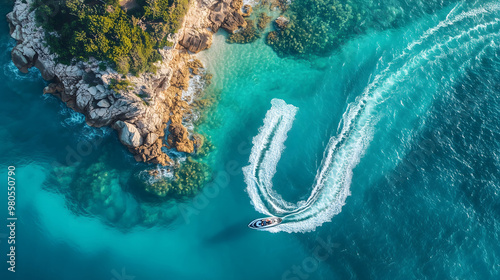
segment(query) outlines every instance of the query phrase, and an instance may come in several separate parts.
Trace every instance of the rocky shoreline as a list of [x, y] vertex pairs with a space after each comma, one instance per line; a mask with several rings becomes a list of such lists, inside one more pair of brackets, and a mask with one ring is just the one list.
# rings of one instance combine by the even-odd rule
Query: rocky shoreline
[[7, 15], [11, 36], [18, 42], [11, 52], [13, 62], [20, 71], [26, 73], [31, 66], [39, 69], [43, 78], [51, 83], [42, 91], [60, 98], [70, 108], [85, 115], [86, 123], [95, 127], [110, 126], [118, 132], [120, 142], [126, 146], [137, 161], [164, 165], [173, 165], [174, 161], [165, 153], [165, 149], [175, 149], [180, 152], [190, 154], [201, 148], [202, 141], [195, 141], [198, 137], [186, 128], [185, 121], [189, 122], [191, 110], [185, 95], [188, 89], [190, 79], [197, 74], [202, 66], [195, 58], [194, 54], [210, 47], [212, 40], [212, 35], [222, 28], [229, 32], [233, 32], [246, 24], [242, 14], [242, 2], [237, 0], [191, 0], [181, 29], [171, 39], [173, 47], [161, 49], [162, 61], [156, 63], [157, 73], [145, 73], [135, 76], [128, 74], [125, 79], [131, 83], [126, 89], [118, 90], [109, 86], [123, 79], [122, 75], [110, 68], [102, 69], [101, 62], [91, 58], [86, 62], [76, 62], [71, 65], [65, 65], [57, 62], [57, 55], [50, 52], [45, 40], [45, 31], [36, 24], [34, 12], [30, 8], [32, 0], [16, 0], [13, 10]]

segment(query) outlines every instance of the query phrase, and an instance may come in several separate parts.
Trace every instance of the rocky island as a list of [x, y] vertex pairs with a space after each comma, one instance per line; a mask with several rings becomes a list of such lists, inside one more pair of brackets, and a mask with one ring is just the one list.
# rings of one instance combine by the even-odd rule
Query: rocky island
[[[189, 90], [190, 84], [197, 81], [189, 79], [198, 74], [201, 63], [194, 58], [194, 54], [210, 47], [213, 34], [222, 28], [231, 33], [247, 23], [242, 17], [242, 0], [190, 0], [177, 32], [164, 35], [165, 46], [157, 48], [160, 58], [153, 64], [154, 70], [137, 73], [119, 73], [114, 66], [92, 57], [84, 60], [73, 59], [67, 63], [60, 62], [60, 58], [47, 41], [47, 33], [57, 39], [59, 35], [54, 32], [47, 32], [37, 18], [36, 0], [16, 0], [13, 10], [7, 15], [11, 36], [18, 42], [11, 52], [13, 62], [21, 72], [26, 73], [31, 66], [38, 68], [43, 78], [50, 83], [43, 91], [59, 98], [69, 107], [85, 115], [87, 124], [94, 127], [109, 126], [117, 130], [120, 140], [134, 156], [137, 161], [165, 165], [173, 165], [173, 160], [165, 153], [165, 149], [175, 149], [180, 152], [188, 154], [195, 153], [203, 143], [193, 132], [187, 129], [193, 113], [190, 104], [194, 98]], [[107, 14], [121, 8], [125, 13], [138, 5], [133, 0], [103, 4]], [[133, 22], [143, 30], [157, 23], [140, 19]], [[54, 7], [44, 5], [48, 11], [47, 16], [61, 16]]]

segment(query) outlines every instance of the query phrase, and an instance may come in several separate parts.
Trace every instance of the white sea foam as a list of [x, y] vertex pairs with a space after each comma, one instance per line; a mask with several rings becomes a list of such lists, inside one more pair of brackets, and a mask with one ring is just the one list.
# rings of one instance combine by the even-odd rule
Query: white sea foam
[[296, 107], [287, 104], [282, 100], [274, 99], [271, 101], [272, 107], [266, 114], [263, 126], [259, 129], [259, 133], [253, 140], [253, 145], [250, 157], [250, 165], [244, 168], [245, 180], [247, 184], [247, 191], [257, 211], [269, 215], [270, 211], [280, 213], [285, 213], [291, 210], [294, 206], [284, 201], [272, 188], [272, 178], [276, 170], [276, 166], [281, 156], [284, 146], [284, 142], [291, 127], [297, 111]]
[[260, 0], [243, 0], [243, 5], [249, 5], [253, 7], [254, 6], [258, 4], [259, 4]]
[[[386, 68], [377, 75], [354, 102], [348, 105], [342, 119], [338, 135], [330, 138], [321, 164], [312, 187], [311, 194], [307, 201], [298, 203], [297, 206], [283, 200], [272, 188], [272, 178], [276, 171], [276, 166], [283, 151], [287, 133], [291, 127], [297, 108], [282, 101], [274, 99], [271, 108], [267, 113], [258, 135], [254, 137], [249, 166], [244, 168], [244, 173], [247, 191], [256, 210], [266, 215], [274, 215], [283, 217], [283, 224], [267, 229], [271, 232], [285, 231], [290, 232], [308, 232], [331, 220], [333, 216], [339, 213], [349, 195], [353, 169], [359, 163], [373, 136], [374, 127], [381, 116], [380, 105], [395, 94], [395, 87], [410, 80], [417, 70], [429, 80], [449, 87], [457, 76], [446, 77], [448, 81], [432, 76], [432, 69], [423, 70], [422, 65], [442, 70], [441, 66], [437, 61], [449, 63], [456, 69], [459, 75], [463, 74], [472, 60], [477, 59], [484, 52], [484, 48], [497, 46], [492, 42], [498, 35], [487, 30], [497, 30], [500, 19], [496, 18], [491, 21], [475, 25], [469, 28], [452, 30], [450, 36], [443, 36], [439, 42], [430, 41], [429, 48], [411, 53], [412, 49], [416, 44], [410, 44], [396, 60], [402, 60], [401, 63], [395, 61], [388, 63]], [[448, 15], [447, 24], [440, 23], [438, 28], [446, 28], [466, 17], [473, 17], [478, 14], [490, 12], [494, 9], [498, 10], [497, 4], [479, 9], [463, 12], [450, 20]], [[427, 39], [437, 30], [435, 26], [423, 34], [418, 40]], [[440, 56], [444, 51], [448, 56]]]
[[61, 125], [65, 127], [79, 125], [85, 123], [85, 117], [84, 115], [73, 110], [69, 108], [62, 104], [63, 108], [59, 111], [60, 114], [64, 116], [68, 116], [61, 123]]
[[181, 98], [189, 104], [191, 104], [194, 100], [197, 95], [206, 87], [205, 82], [200, 75], [197, 75], [193, 76], [189, 81], [188, 87], [186, 90], [182, 91], [182, 95]]
[[139, 171], [139, 176], [144, 180], [150, 185], [165, 179], [170, 180], [174, 179], [174, 172], [172, 168], [170, 167], [166, 167], [159, 165], [157, 165], [155, 169], [153, 169], [157, 172], [153, 175], [150, 175], [150, 171], [153, 171], [151, 170], [144, 170], [140, 172]]
[[28, 81], [39, 80], [41, 76], [40, 72], [36, 68], [32, 68], [28, 69], [28, 73], [23, 73], [16, 67], [12, 61], [11, 62], [4, 64], [3, 68], [4, 74], [5, 76], [10, 78], [11, 79], [19, 81]]

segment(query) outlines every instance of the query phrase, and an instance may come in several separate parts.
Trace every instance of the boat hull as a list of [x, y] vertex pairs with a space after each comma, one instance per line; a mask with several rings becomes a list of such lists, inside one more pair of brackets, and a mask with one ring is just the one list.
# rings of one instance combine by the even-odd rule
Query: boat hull
[[282, 223], [282, 219], [278, 217], [269, 217], [267, 218], [262, 218], [254, 220], [248, 224], [249, 229], [250, 228], [259, 230], [260, 229], [264, 229], [276, 226]]

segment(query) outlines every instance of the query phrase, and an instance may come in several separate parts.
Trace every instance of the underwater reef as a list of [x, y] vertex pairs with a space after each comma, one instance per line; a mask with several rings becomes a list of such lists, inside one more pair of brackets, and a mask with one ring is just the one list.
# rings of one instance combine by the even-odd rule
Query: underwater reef
[[415, 7], [424, 5], [417, 2], [405, 3], [389, 0], [358, 1], [346, 0], [293, 0], [289, 6], [281, 7], [282, 15], [275, 22], [275, 29], [266, 35], [266, 41], [278, 55], [283, 57], [290, 56], [305, 58], [313, 56], [325, 56], [337, 49], [351, 37], [365, 32], [370, 29], [382, 30], [399, 27], [409, 22], [411, 18], [421, 16], [425, 13], [431, 13], [445, 6], [458, 1], [454, 0], [435, 1], [427, 4], [425, 9], [419, 9]]
[[260, 33], [259, 33], [255, 24], [255, 21], [250, 19], [246, 19], [246, 23], [247, 23], [245, 27], [232, 34], [230, 34], [227, 40], [228, 43], [237, 43], [241, 44], [254, 42], [255, 41], [260, 38]]

